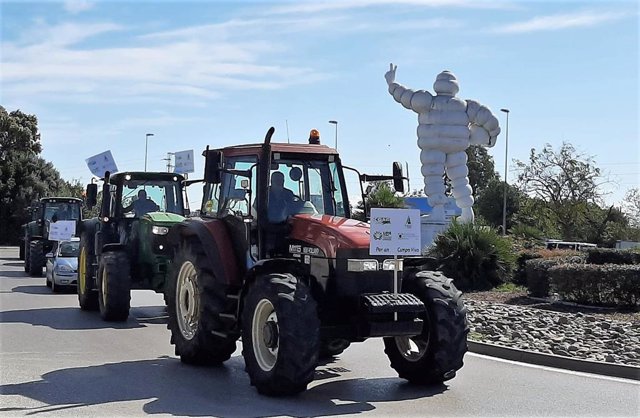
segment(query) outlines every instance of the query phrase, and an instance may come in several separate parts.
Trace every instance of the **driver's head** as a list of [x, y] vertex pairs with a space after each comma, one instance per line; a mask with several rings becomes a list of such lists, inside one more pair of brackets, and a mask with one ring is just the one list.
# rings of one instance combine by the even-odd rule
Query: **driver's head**
[[284, 187], [284, 174], [281, 172], [277, 171], [271, 174], [271, 187], [275, 189], [283, 189]]
[[143, 189], [138, 192], [138, 199], [143, 200], [147, 198], [147, 195], [145, 190]]

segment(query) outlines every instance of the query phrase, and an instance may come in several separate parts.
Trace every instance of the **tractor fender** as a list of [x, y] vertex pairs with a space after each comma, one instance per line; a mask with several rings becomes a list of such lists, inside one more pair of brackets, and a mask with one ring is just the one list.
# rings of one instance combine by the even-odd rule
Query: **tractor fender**
[[215, 219], [189, 218], [182, 222], [173, 226], [168, 235], [168, 239], [174, 249], [182, 242], [189, 239], [195, 239], [200, 242], [208, 260], [209, 266], [219, 280], [226, 285], [239, 286], [242, 281], [233, 248], [231, 239], [228, 233], [226, 224], [221, 220]]

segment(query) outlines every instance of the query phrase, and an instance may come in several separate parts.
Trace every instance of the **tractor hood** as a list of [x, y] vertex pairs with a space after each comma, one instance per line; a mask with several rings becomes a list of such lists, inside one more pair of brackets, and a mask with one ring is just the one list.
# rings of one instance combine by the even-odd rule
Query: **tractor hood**
[[145, 218], [153, 223], [174, 224], [178, 223], [184, 220], [183, 216], [177, 214], [164, 212], [151, 212], [144, 215], [143, 218], [144, 220]]
[[369, 224], [361, 221], [334, 216], [326, 215], [318, 215], [300, 214], [292, 217], [289, 221], [292, 227], [292, 232], [288, 235], [290, 239], [306, 242], [319, 248], [324, 253], [326, 257], [335, 258], [338, 248], [353, 249], [368, 249], [370, 244], [370, 228]]

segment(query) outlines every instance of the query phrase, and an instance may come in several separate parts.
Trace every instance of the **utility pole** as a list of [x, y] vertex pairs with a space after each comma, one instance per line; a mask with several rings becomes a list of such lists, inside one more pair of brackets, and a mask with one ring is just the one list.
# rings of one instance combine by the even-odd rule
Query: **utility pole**
[[167, 152], [167, 154], [166, 158], [161, 159], [165, 161], [166, 161], [166, 168], [168, 173], [171, 173], [172, 171], [173, 166], [171, 164], [171, 156], [175, 154], [176, 153], [171, 152]]
[[505, 160], [504, 181], [503, 204], [503, 221], [502, 225], [503, 231], [503, 235], [506, 235], [506, 221], [507, 199], [507, 194], [508, 184], [507, 180], [508, 166], [508, 150], [509, 128], [509, 116], [510, 110], [505, 108], [499, 109], [506, 114], [506, 128], [505, 151]]

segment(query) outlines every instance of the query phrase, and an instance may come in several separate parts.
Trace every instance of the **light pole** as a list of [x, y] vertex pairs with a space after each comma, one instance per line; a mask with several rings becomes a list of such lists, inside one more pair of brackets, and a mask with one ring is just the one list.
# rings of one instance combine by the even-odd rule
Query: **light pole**
[[150, 136], [154, 136], [154, 134], [152, 133], [147, 133], [145, 137], [145, 161], [144, 170], [146, 173], [147, 169], [147, 159], [148, 143], [148, 139]]
[[338, 145], [338, 121], [334, 120], [329, 120], [328, 123], [336, 125], [335, 126], [335, 147], [337, 151]]
[[508, 149], [509, 127], [509, 116], [510, 110], [505, 108], [499, 109], [506, 114], [506, 128], [505, 151], [505, 160], [504, 181], [503, 204], [503, 220], [502, 224], [503, 230], [503, 235], [506, 235], [506, 221], [507, 199], [507, 191], [508, 185], [507, 181], [508, 159]]

